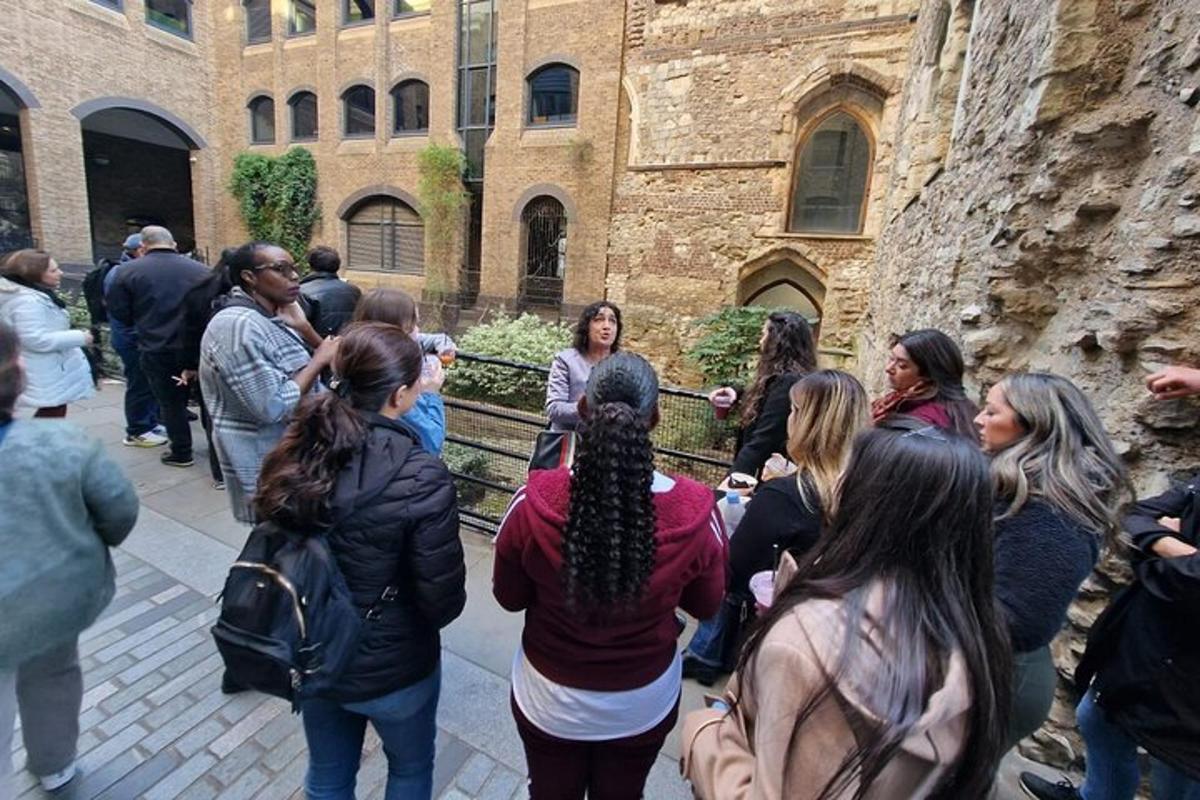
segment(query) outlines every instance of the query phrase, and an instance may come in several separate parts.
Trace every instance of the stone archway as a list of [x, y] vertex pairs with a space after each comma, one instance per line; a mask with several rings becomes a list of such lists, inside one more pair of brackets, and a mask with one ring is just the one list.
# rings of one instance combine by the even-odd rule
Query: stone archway
[[767, 253], [747, 263], [739, 272], [737, 299], [739, 305], [762, 305], [773, 309], [784, 308], [802, 313], [818, 330], [824, 311], [826, 290], [825, 275], [807, 256], [793, 248], [781, 248]]
[[11, 85], [6, 79], [7, 73], [0, 72], [0, 253], [34, 246], [24, 155], [25, 147], [21, 124], [21, 113], [27, 109], [36, 106], [36, 102], [25, 86], [14, 79]]

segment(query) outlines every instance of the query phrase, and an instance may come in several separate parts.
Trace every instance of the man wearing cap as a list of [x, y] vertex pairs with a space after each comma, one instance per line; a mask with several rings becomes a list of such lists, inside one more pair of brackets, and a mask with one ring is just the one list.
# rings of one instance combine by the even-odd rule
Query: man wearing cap
[[[110, 317], [111, 344], [122, 361], [126, 385], [124, 400], [124, 409], [126, 428], [123, 445], [133, 447], [154, 447], [166, 444], [165, 430], [158, 422], [158, 407], [149, 384], [140, 366], [136, 330]], [[134, 233], [126, 238], [118, 263], [108, 270], [103, 279], [103, 291], [106, 298], [120, 271], [143, 254], [141, 233]]]
[[177, 253], [175, 240], [170, 231], [160, 226], [147, 226], [141, 230], [143, 255], [122, 266], [106, 294], [108, 317], [126, 327], [135, 329], [140, 366], [155, 397], [170, 443], [170, 451], [160, 459], [168, 466], [187, 467], [193, 465], [192, 438], [187, 405], [190, 394], [190, 383], [195, 376], [196, 358], [186, 346], [186, 316], [185, 301], [193, 288], [209, 277], [211, 271], [203, 265]]

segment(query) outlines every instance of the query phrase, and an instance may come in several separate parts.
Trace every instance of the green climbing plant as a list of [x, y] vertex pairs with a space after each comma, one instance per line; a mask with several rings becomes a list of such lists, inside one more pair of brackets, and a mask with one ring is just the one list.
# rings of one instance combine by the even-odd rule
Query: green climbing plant
[[[449, 266], [450, 252], [460, 225], [463, 211], [468, 201], [461, 179], [465, 165], [465, 158], [457, 147], [433, 143], [421, 150], [418, 156], [418, 168], [419, 172], [418, 197], [421, 203], [426, 235], [430, 240], [434, 265]], [[442, 269], [434, 268], [428, 277], [438, 284], [445, 280]], [[442, 289], [441, 285], [427, 285], [427, 288]]]
[[242, 218], [252, 238], [279, 244], [300, 264], [311, 240], [312, 230], [320, 215], [320, 207], [317, 198], [317, 173], [315, 160], [308, 149], [297, 147], [278, 157], [249, 153], [236, 155], [229, 189], [238, 202]]

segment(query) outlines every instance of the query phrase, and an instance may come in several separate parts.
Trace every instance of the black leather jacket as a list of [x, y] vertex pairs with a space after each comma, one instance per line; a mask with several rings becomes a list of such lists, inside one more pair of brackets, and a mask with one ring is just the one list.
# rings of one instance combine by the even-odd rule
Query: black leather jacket
[[319, 335], [326, 336], [337, 334], [351, 318], [361, 294], [360, 288], [338, 278], [334, 273], [314, 272], [301, 280], [301, 292], [309, 305], [308, 312], [309, 320]]
[[429, 676], [440, 659], [440, 630], [460, 615], [465, 605], [465, 563], [461, 544], [455, 486], [443, 461], [424, 452], [403, 426], [380, 415], [363, 413], [368, 429], [363, 445], [338, 475], [331, 502], [332, 517], [341, 520], [329, 533], [329, 542], [356, 605], [364, 612], [374, 606], [389, 585], [399, 589], [396, 598], [380, 604], [377, 618], [366, 621], [358, 650], [330, 697], [343, 703], [381, 697]]

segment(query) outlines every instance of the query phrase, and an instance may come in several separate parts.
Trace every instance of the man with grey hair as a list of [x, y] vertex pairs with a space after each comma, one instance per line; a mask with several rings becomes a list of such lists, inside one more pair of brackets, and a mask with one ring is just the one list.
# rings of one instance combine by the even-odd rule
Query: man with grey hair
[[211, 274], [206, 267], [177, 253], [174, 238], [169, 230], [152, 224], [143, 228], [141, 233], [144, 255], [124, 265], [106, 295], [109, 317], [136, 331], [140, 364], [159, 406], [160, 414], [170, 440], [170, 450], [160, 459], [168, 466], [187, 467], [193, 465], [192, 438], [187, 407], [190, 391], [189, 383], [195, 375], [197, 355], [189, 351], [185, 334], [187, 314], [185, 304], [188, 294]]

